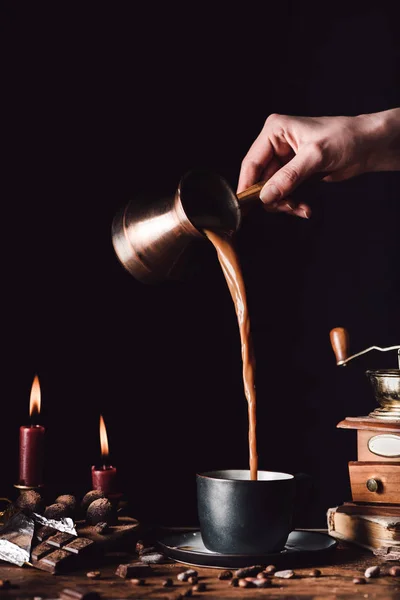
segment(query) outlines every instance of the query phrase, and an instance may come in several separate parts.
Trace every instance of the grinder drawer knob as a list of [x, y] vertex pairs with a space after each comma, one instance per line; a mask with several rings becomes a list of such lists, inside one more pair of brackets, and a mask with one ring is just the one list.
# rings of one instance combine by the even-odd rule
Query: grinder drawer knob
[[369, 478], [366, 483], [367, 489], [371, 492], [378, 492], [380, 488], [380, 481], [376, 479], [372, 478]]

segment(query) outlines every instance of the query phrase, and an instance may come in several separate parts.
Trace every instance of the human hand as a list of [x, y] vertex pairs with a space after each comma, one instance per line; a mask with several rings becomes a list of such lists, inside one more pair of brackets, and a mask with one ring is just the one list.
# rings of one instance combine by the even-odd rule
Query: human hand
[[399, 126], [399, 108], [388, 111], [352, 117], [296, 117], [274, 114], [268, 117], [263, 128], [246, 155], [242, 162], [237, 193], [259, 181], [267, 181], [260, 193], [260, 198], [268, 211], [288, 212], [301, 217], [309, 218], [311, 211], [310, 206], [302, 203], [296, 204], [291, 197], [292, 192], [305, 180], [312, 176], [318, 176], [325, 182], [341, 181], [371, 170], [379, 170], [379, 158], [384, 168], [387, 151], [384, 140], [393, 136], [387, 135], [384, 118], [394, 120], [398, 130]]

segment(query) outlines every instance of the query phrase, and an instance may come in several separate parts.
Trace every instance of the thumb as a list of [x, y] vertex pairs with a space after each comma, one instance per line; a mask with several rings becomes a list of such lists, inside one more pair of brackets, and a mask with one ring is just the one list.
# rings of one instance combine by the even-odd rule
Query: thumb
[[260, 195], [261, 201], [265, 204], [270, 204], [279, 201], [292, 193], [299, 184], [317, 171], [320, 163], [319, 156], [319, 152], [309, 149], [304, 148], [291, 160], [274, 174], [268, 181], [261, 190]]

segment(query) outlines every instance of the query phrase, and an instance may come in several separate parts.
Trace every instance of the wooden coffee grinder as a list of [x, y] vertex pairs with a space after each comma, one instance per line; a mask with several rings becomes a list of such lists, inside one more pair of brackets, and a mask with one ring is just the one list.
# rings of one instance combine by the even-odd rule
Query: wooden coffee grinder
[[357, 357], [372, 350], [385, 351], [397, 350], [399, 368], [374, 370], [367, 370], [366, 374], [372, 386], [378, 407], [366, 416], [348, 417], [338, 423], [337, 428], [357, 430], [357, 450], [358, 460], [348, 462], [352, 497], [353, 503], [358, 504], [358, 508], [375, 513], [385, 512], [385, 507], [391, 506], [391, 513], [400, 513], [400, 346], [393, 346], [385, 348], [373, 346], [349, 357], [349, 336], [346, 330], [342, 328], [335, 328], [330, 333], [331, 344], [335, 354], [337, 366], [344, 366]]

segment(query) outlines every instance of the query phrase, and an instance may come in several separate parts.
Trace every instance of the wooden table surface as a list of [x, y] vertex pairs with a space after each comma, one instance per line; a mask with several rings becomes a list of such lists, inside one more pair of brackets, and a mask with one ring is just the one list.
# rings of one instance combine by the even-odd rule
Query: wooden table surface
[[[256, 599], [262, 596], [269, 598], [311, 598], [315, 599], [330, 598], [370, 598], [400, 599], [400, 578], [388, 575], [389, 568], [400, 563], [391, 561], [387, 562], [377, 558], [370, 552], [354, 546], [340, 543], [329, 559], [329, 564], [322, 563], [317, 565], [321, 572], [321, 577], [309, 577], [310, 568], [294, 568], [296, 577], [292, 579], [273, 579], [273, 586], [264, 589], [231, 587], [228, 581], [218, 580], [219, 569], [197, 568], [200, 580], [206, 583], [206, 591], [193, 593], [193, 597], [236, 599]], [[153, 566], [153, 574], [147, 578], [144, 586], [135, 586], [129, 581], [116, 576], [115, 571], [118, 564], [137, 560], [137, 556], [118, 553], [107, 557], [108, 562], [101, 567], [101, 580], [89, 580], [86, 575], [87, 569], [66, 575], [52, 575], [27, 566], [21, 568], [0, 561], [0, 579], [9, 579], [13, 587], [8, 590], [0, 590], [0, 600], [41, 598], [45, 599], [58, 598], [61, 591], [67, 588], [98, 592], [102, 599], [151, 598], [172, 600], [192, 586], [177, 580], [177, 574], [189, 567], [179, 563], [171, 563]], [[377, 578], [368, 580], [362, 585], [353, 583], [353, 578], [363, 576], [365, 569], [373, 565], [380, 565], [382, 574]], [[172, 578], [175, 585], [171, 588], [163, 588], [162, 581], [168, 577]]]

